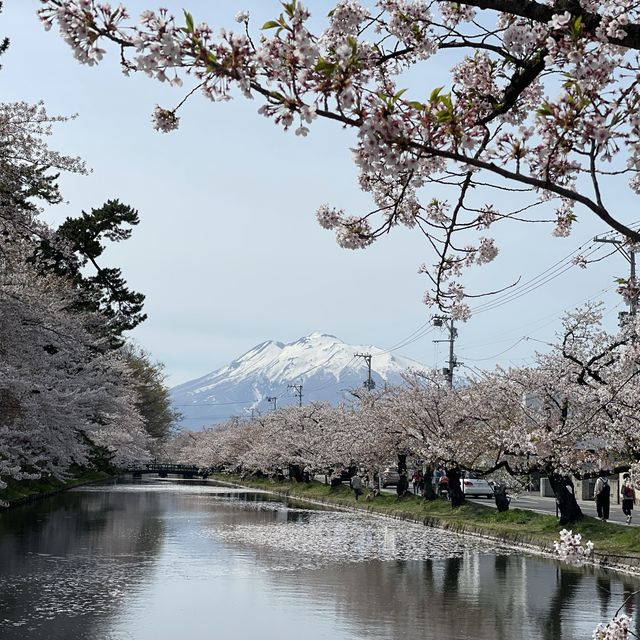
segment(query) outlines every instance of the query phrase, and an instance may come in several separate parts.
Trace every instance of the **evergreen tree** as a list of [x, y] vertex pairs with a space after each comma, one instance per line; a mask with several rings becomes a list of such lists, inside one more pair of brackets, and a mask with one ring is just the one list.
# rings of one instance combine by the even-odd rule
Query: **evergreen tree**
[[[98, 311], [107, 319], [106, 325], [114, 347], [123, 345], [122, 333], [135, 327], [146, 319], [143, 309], [144, 295], [128, 288], [119, 268], [101, 266], [98, 261], [106, 248], [106, 241], [118, 242], [130, 238], [133, 226], [139, 223], [138, 211], [122, 203], [116, 199], [108, 201], [98, 209], [92, 209], [90, 213], [82, 212], [81, 216], [67, 218], [57, 230], [53, 238], [46, 238], [41, 241], [34, 258], [44, 268], [72, 281], [79, 293], [75, 306], [77, 310]], [[93, 274], [87, 275], [87, 268], [92, 268]]]

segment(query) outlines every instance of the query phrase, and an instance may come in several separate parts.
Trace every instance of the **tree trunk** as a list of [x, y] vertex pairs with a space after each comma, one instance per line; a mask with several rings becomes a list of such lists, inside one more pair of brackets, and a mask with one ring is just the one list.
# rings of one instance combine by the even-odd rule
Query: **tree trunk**
[[289, 479], [300, 483], [304, 481], [304, 477], [303, 470], [301, 466], [297, 464], [289, 464]]
[[446, 469], [446, 475], [448, 479], [448, 489], [452, 508], [456, 508], [464, 504], [465, 500], [464, 494], [461, 488], [460, 481], [460, 474], [458, 468], [454, 469]]
[[555, 495], [560, 516], [559, 524], [565, 524], [574, 523], [579, 521], [583, 518], [583, 514], [576, 500], [574, 486], [570, 477], [556, 474], [549, 474], [548, 478]]
[[398, 472], [400, 475], [407, 472], [407, 465], [406, 461], [407, 455], [405, 454], [398, 454], [397, 459], [398, 457]]
[[433, 469], [431, 466], [427, 466], [424, 471], [423, 484], [423, 490], [422, 494], [424, 499], [429, 501], [434, 500], [438, 497], [434, 489], [433, 484]]
[[396, 490], [398, 498], [399, 499], [403, 498], [407, 492], [408, 488], [408, 481], [405, 473], [400, 473], [399, 479], [397, 485]]

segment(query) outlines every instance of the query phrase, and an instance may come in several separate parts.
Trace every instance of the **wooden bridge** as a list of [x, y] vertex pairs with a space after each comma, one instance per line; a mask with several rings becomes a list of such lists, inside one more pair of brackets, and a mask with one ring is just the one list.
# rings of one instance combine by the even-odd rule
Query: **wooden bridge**
[[185, 479], [192, 479], [196, 476], [201, 476], [205, 479], [208, 475], [208, 470], [204, 470], [194, 465], [173, 464], [163, 463], [149, 463], [144, 465], [128, 469], [127, 472], [132, 474], [133, 478], [140, 478], [145, 474], [157, 474], [160, 478], [165, 478], [169, 475], [180, 475]]

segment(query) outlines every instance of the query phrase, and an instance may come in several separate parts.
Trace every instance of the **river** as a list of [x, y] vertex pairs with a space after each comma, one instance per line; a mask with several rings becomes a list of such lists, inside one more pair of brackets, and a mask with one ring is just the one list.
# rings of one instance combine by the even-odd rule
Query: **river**
[[[589, 568], [564, 567], [554, 560], [528, 556], [478, 540], [399, 521], [314, 508], [258, 491], [238, 490], [203, 483], [157, 480], [86, 487], [0, 513], [0, 639], [5, 640], [274, 640], [466, 640], [566, 640], [589, 639], [596, 623], [610, 619], [628, 594], [640, 588], [640, 580]], [[633, 595], [622, 610], [633, 616], [640, 601]], [[634, 615], [633, 628], [640, 634], [639, 617]]]

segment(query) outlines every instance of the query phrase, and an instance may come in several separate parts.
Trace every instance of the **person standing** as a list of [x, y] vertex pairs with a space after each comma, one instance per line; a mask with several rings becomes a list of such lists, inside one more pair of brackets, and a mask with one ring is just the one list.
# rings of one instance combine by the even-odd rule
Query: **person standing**
[[626, 472], [623, 476], [623, 481], [621, 489], [621, 493], [622, 509], [623, 513], [626, 517], [626, 523], [631, 524], [633, 506], [635, 501], [635, 491], [632, 484], [630, 474]]
[[595, 485], [594, 493], [598, 518], [606, 522], [609, 518], [610, 504], [610, 486], [607, 478], [602, 471], [601, 474], [598, 478]]
[[350, 483], [355, 495], [355, 499], [358, 500], [362, 492], [362, 481], [360, 477], [356, 473], [351, 479]]

